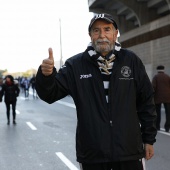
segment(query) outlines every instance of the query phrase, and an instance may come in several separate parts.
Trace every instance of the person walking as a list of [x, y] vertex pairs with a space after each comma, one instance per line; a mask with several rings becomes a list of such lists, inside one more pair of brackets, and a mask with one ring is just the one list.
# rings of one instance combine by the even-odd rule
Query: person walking
[[50, 104], [68, 95], [72, 97], [76, 105], [77, 117], [76, 142], [76, 156], [82, 170], [133, 170], [143, 170], [143, 163], [144, 157], [148, 160], [152, 158], [154, 154], [154, 150], [153, 145], [156, 141], [156, 136], [157, 132], [156, 125], [156, 115], [155, 106], [153, 98], [154, 93], [152, 85], [145, 70], [145, 68], [141, 60], [134, 52], [121, 48], [121, 44], [117, 42], [118, 27], [113, 17], [109, 14], [98, 14], [91, 19], [88, 29], [91, 40], [86, 50], [66, 60], [65, 64], [57, 72], [54, 66], [54, 60], [52, 48], [49, 48], [49, 57], [43, 60], [36, 75], [36, 89], [40, 99]]
[[25, 99], [28, 99], [29, 98], [29, 94], [30, 82], [27, 77], [24, 77], [24, 78], [21, 83], [23, 84], [25, 96]]
[[8, 126], [10, 123], [10, 105], [12, 105], [13, 120], [13, 124], [16, 124], [16, 109], [17, 97], [19, 96], [20, 90], [18, 86], [18, 84], [16, 84], [12, 75], [7, 75], [5, 78], [5, 80], [2, 86], [1, 92], [2, 98], [4, 95], [4, 101], [6, 106], [7, 122]]
[[157, 65], [157, 73], [153, 78], [152, 82], [154, 90], [155, 90], [155, 94], [154, 98], [156, 106], [157, 117], [157, 121], [156, 124], [157, 130], [160, 130], [161, 116], [161, 108], [162, 104], [164, 105], [166, 118], [165, 120], [164, 127], [166, 132], [169, 132], [170, 128], [170, 76], [165, 73], [165, 67], [163, 65], [159, 65], [158, 67]]
[[0, 102], [2, 102], [2, 92], [1, 91], [3, 82], [3, 78], [1, 76], [0, 78]]
[[34, 99], [37, 98], [38, 100], [38, 98], [35, 87], [36, 78], [34, 73], [32, 77], [30, 80], [30, 84], [32, 88], [33, 93], [33, 97]]

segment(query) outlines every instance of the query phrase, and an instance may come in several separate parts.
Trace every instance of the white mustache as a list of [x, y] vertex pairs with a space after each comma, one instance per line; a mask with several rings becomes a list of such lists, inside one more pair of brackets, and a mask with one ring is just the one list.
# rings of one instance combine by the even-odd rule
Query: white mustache
[[101, 43], [105, 42], [110, 43], [110, 41], [106, 39], [100, 39], [96, 40], [96, 43]]

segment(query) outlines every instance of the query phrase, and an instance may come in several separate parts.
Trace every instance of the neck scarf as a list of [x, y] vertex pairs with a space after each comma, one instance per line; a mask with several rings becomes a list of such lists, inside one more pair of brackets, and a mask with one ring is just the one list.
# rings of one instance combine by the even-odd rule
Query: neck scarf
[[110, 79], [112, 72], [112, 70], [115, 58], [116, 57], [114, 53], [117, 51], [120, 51], [121, 47], [121, 45], [117, 42], [116, 41], [114, 50], [110, 52], [107, 56], [103, 57], [98, 53], [96, 52], [92, 46], [92, 43], [89, 44], [87, 49], [88, 53], [92, 59], [96, 60], [97, 62], [102, 76], [104, 89], [105, 93], [106, 101], [108, 104], [108, 97], [109, 89]]
[[89, 43], [88, 48], [87, 46], [88, 53], [92, 59], [97, 60], [98, 66], [99, 64], [99, 68], [102, 74], [105, 74], [110, 75], [111, 73], [112, 68], [114, 63], [115, 57], [115, 56], [114, 52], [116, 51], [120, 51], [121, 47], [120, 43], [116, 42], [115, 41], [115, 46], [114, 50], [110, 52], [107, 56], [103, 57], [98, 53], [95, 50], [92, 46], [92, 43]]
[[6, 84], [9, 86], [11, 86], [13, 83], [9, 81], [6, 81]]

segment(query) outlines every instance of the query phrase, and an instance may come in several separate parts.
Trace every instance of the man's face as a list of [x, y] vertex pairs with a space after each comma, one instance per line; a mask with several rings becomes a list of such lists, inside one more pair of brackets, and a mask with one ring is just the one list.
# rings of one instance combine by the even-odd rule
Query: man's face
[[94, 24], [93, 24], [89, 34], [91, 38], [92, 44], [95, 50], [100, 53], [103, 55], [101, 56], [106, 56], [108, 53], [114, 49], [115, 42], [117, 38], [118, 31], [115, 28], [112, 23], [108, 23], [107, 21], [101, 19], [94, 22]]

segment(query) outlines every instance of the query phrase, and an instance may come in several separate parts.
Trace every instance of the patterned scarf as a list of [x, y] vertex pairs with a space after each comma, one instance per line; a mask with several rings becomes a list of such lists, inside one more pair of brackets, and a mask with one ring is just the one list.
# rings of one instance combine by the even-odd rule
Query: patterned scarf
[[114, 52], [119, 51], [120, 51], [121, 47], [120, 43], [116, 42], [115, 45], [115, 49], [112, 51], [105, 57], [100, 56], [100, 54], [96, 52], [92, 46], [92, 43], [89, 44], [87, 49], [88, 53], [92, 59], [96, 60], [98, 64], [99, 68], [100, 69], [103, 81], [104, 90], [105, 90], [106, 101], [108, 104], [108, 96], [109, 90], [110, 78], [112, 73], [113, 63], [114, 65], [115, 56]]
[[111, 74], [111, 72], [113, 65], [115, 57], [114, 51], [120, 51], [121, 47], [120, 43], [116, 42], [115, 43], [115, 49], [111, 52], [105, 57], [100, 56], [100, 54], [96, 52], [92, 46], [92, 43], [89, 43], [87, 50], [88, 50], [88, 53], [92, 59], [93, 59], [97, 60], [98, 66], [99, 64], [99, 68], [101, 72], [101, 73], [105, 74], [109, 74], [107, 75]]

